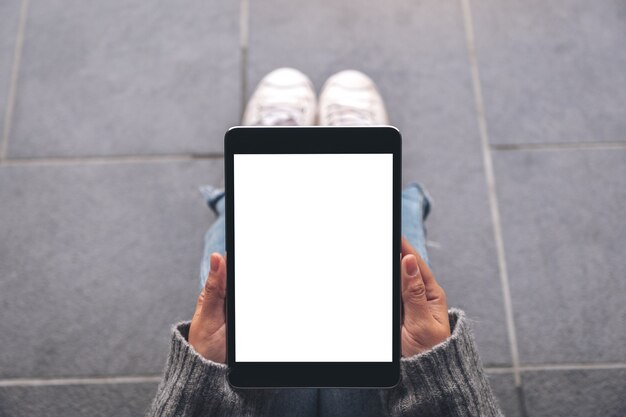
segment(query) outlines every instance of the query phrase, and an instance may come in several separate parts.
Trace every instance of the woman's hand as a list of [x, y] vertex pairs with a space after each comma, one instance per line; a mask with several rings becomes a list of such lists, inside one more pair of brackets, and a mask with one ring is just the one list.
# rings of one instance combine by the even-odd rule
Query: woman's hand
[[198, 299], [194, 315], [190, 327], [188, 340], [192, 347], [203, 357], [216, 363], [225, 363], [226, 354], [225, 311], [226, 281], [226, 263], [224, 257], [217, 253], [212, 253], [210, 260], [210, 270], [208, 278]]
[[402, 248], [401, 269], [403, 313], [402, 321], [401, 336], [402, 356], [409, 357], [425, 351], [446, 340], [451, 334], [448, 316], [448, 310], [445, 292], [437, 283], [430, 269], [416, 251], [405, 238], [402, 238]]

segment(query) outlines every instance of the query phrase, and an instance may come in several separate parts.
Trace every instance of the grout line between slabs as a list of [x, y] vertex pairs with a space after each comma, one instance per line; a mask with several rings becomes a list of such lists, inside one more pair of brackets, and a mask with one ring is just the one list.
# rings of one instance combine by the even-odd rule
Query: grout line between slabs
[[13, 59], [13, 65], [11, 71], [10, 83], [7, 98], [2, 136], [0, 143], [0, 162], [6, 158], [8, 146], [9, 137], [11, 130], [16, 98], [18, 78], [21, 64], [21, 59], [25, 33], [26, 20], [28, 11], [29, 0], [22, 0], [19, 15], [19, 21], [17, 31], [16, 41]]
[[516, 332], [514, 323], [513, 312], [507, 267], [502, 232], [502, 228], [496, 186], [495, 172], [493, 166], [493, 158], [489, 144], [488, 132], [476, 53], [472, 15], [469, 0], [460, 0], [462, 8], [464, 24], [471, 74], [480, 139], [485, 174], [488, 191], [488, 197], [497, 255], [499, 273], [502, 290], [508, 337], [510, 346], [513, 372], [516, 387], [521, 388], [522, 384], [520, 372], [520, 365]]
[[108, 377], [69, 378], [34, 379], [6, 379], [0, 380], [0, 387], [31, 386], [53, 386], [76, 385], [88, 385], [111, 384], [145, 383], [157, 383], [161, 381], [161, 376], [130, 376]]
[[[126, 376], [63, 377], [61, 378], [16, 378], [0, 379], [0, 387], [31, 386], [52, 386], [75, 385], [115, 384], [136, 383], [153, 383], [160, 382], [162, 375], [128, 375]], [[582, 370], [601, 370], [626, 369], [626, 363], [618, 362], [614, 363], [577, 363], [555, 364], [523, 365], [519, 367], [522, 372], [539, 371], [559, 371]], [[506, 374], [513, 373], [513, 367], [493, 367], [485, 366], [484, 369], [488, 374]]]
[[601, 370], [622, 369], [626, 369], [626, 363], [621, 363], [575, 363], [553, 364], [524, 365], [520, 368], [525, 372], [532, 371], [558, 371], [581, 370]]
[[11, 158], [0, 161], [0, 166], [36, 166], [81, 165], [115, 164], [130, 163], [160, 163], [188, 161], [223, 159], [223, 153], [208, 153], [206, 154], [181, 154], [159, 155], [130, 155], [108, 156], [78, 157], [60, 157], [38, 158]]
[[[613, 370], [626, 369], [626, 363], [620, 362], [616, 362], [614, 363], [574, 363], [552, 364], [520, 365], [519, 368], [520, 372], [551, 371], [565, 371], [588, 370]], [[503, 367], [493, 366], [495, 367], [485, 366], [484, 368], [486, 372], [492, 374], [513, 373], [513, 368], [504, 366]]]
[[248, 56], [249, 34], [249, 0], [241, 0], [240, 5], [240, 19], [239, 23], [240, 27], [240, 57], [241, 61], [240, 78], [241, 87], [240, 120], [243, 120], [243, 115], [245, 110], [247, 99], [247, 88]]
[[496, 151], [548, 151], [571, 150], [597, 150], [620, 149], [626, 149], [626, 142], [609, 141], [607, 142], [588, 142], [566, 143], [542, 143], [498, 144], [491, 144], [490, 146], [491, 150]]

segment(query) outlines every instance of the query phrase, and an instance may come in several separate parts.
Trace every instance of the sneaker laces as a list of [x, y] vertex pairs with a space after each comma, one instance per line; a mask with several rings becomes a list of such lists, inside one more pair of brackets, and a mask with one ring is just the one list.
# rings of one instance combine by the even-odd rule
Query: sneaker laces
[[328, 111], [328, 124], [333, 126], [350, 125], [373, 125], [373, 112], [365, 108], [360, 108], [353, 105], [350, 105], [338, 103], [329, 104]]
[[255, 125], [260, 126], [296, 126], [300, 125], [299, 119], [302, 115], [305, 109], [292, 102], [274, 102], [270, 103], [260, 104], [258, 109], [259, 117]]

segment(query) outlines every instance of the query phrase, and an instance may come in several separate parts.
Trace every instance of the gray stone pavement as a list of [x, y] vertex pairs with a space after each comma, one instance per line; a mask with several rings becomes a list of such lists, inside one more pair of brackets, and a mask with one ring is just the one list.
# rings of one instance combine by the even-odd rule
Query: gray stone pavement
[[327, 76], [344, 68], [362, 69], [378, 83], [393, 122], [404, 134], [404, 182], [421, 181], [433, 195], [433, 212], [428, 221], [429, 248], [436, 273], [453, 305], [465, 309], [474, 320], [480, 352], [502, 407], [508, 416], [626, 416], [626, 255], [626, 223], [622, 220], [626, 199], [626, 13], [622, 0], [552, 0], [403, 0], [384, 2], [322, 0], [304, 4], [283, 0], [260, 2], [144, 2], [137, 0], [99, 2], [6, 0], [0, 3], [0, 361], [0, 416], [140, 415], [148, 405], [165, 362], [170, 324], [190, 317], [195, 302], [202, 235], [213, 219], [197, 192], [197, 185], [222, 182], [222, 133], [239, 120], [243, 101], [265, 73], [279, 66], [293, 66], [309, 74], [319, 89]]

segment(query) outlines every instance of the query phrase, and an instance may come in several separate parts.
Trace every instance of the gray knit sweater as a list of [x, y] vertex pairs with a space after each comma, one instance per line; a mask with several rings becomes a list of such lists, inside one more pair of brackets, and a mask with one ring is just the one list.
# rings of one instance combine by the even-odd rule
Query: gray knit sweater
[[[484, 373], [475, 345], [468, 320], [462, 310], [452, 309], [448, 312], [452, 333], [450, 338], [426, 352], [401, 360], [401, 382], [393, 389], [370, 390], [380, 403], [382, 413], [391, 416], [502, 416]], [[147, 416], [276, 416], [279, 401], [278, 390], [238, 390], [231, 388], [226, 379], [227, 366], [206, 360], [194, 351], [187, 341], [189, 322], [174, 326], [170, 352], [162, 381]]]

